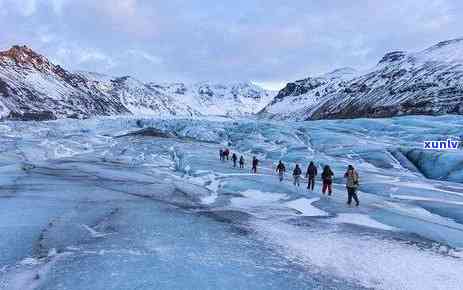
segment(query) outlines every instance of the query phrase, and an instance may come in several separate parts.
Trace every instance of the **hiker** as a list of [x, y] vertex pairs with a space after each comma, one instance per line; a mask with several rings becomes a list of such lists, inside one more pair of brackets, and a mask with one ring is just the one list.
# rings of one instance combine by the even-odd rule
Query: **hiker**
[[302, 172], [298, 164], [297, 163], [293, 171], [294, 183], [294, 185], [299, 187], [300, 185], [300, 179]]
[[234, 152], [232, 155], [233, 167], [235, 167], [236, 169], [237, 161], [238, 157], [237, 156]]
[[280, 182], [282, 182], [284, 179], [284, 174], [286, 170], [285, 166], [284, 165], [280, 159], [279, 163], [276, 168], [276, 171], [278, 174]]
[[344, 176], [346, 179], [346, 186], [348, 195], [348, 199], [347, 203], [350, 207], [353, 198], [356, 203], [356, 206], [359, 206], [359, 200], [357, 194], [357, 189], [359, 185], [359, 177], [357, 172], [352, 165], [349, 165], [346, 172]]
[[244, 165], [245, 161], [243, 156], [241, 154], [239, 161], [240, 168], [244, 168]]
[[315, 180], [316, 175], [317, 177], [317, 168], [313, 162], [314, 161], [311, 161], [307, 169], [306, 176], [307, 179], [308, 177], [308, 184], [307, 189], [311, 190], [312, 191], [314, 190]]
[[252, 163], [252, 172], [256, 174], [257, 172], [257, 168], [259, 161], [255, 156], [253, 156]]
[[223, 153], [224, 157], [224, 161], [226, 157], [227, 162], [229, 160], [229, 156], [230, 152], [228, 148], [226, 148]]
[[220, 159], [222, 162], [224, 159], [224, 152], [221, 148], [219, 151]]
[[331, 196], [332, 192], [332, 181], [334, 174], [331, 169], [328, 165], [325, 165], [321, 176], [323, 181], [322, 192], [324, 195], [328, 190], [328, 195]]

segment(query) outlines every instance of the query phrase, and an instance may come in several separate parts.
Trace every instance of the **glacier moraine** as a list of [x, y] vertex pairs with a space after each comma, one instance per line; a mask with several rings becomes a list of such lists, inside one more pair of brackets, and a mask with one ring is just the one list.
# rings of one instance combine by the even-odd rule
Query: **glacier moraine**
[[[463, 117], [458, 116], [317, 121], [295, 123], [221, 118], [189, 119], [163, 119], [120, 117], [85, 120], [62, 120], [47, 122], [0, 122], [0, 289], [459, 289], [463, 283], [463, 151], [424, 151], [423, 141], [463, 138]], [[311, 159], [319, 165], [330, 164], [335, 174], [334, 197], [320, 196], [320, 180], [314, 192], [293, 186], [289, 177], [281, 184], [274, 173], [276, 162], [281, 159], [292, 169], [296, 161], [305, 168]], [[349, 163], [360, 171], [360, 208], [347, 207], [343, 173]], [[226, 146], [246, 158], [246, 169], [236, 169], [228, 162], [219, 161], [218, 150]], [[262, 161], [258, 174], [250, 174], [249, 165], [254, 154]]]

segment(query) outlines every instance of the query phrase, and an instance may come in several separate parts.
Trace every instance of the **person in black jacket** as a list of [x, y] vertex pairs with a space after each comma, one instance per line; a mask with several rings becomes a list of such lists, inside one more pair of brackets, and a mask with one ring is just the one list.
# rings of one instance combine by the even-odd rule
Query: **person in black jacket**
[[311, 161], [307, 169], [306, 176], [307, 179], [308, 177], [308, 184], [307, 189], [309, 189], [312, 191], [314, 190], [315, 180], [316, 175], [317, 177], [317, 168], [313, 162], [314, 161]]
[[234, 152], [232, 155], [233, 167], [237, 168], [236, 167], [238, 158], [236, 154]]
[[284, 174], [286, 170], [285, 166], [280, 159], [278, 166], [277, 164], [276, 170], [278, 174], [280, 182], [282, 182], [284, 179]]
[[298, 164], [297, 163], [293, 171], [294, 183], [295, 186], [300, 186], [300, 179], [302, 172]]
[[257, 172], [257, 168], [259, 161], [254, 155], [252, 162], [252, 172], [256, 174]]
[[331, 169], [328, 165], [325, 165], [324, 169], [321, 176], [323, 181], [322, 193], [325, 194], [327, 190], [330, 197], [332, 193], [332, 181], [334, 174]]
[[245, 161], [243, 156], [241, 154], [239, 161], [240, 168], [244, 168], [244, 165]]

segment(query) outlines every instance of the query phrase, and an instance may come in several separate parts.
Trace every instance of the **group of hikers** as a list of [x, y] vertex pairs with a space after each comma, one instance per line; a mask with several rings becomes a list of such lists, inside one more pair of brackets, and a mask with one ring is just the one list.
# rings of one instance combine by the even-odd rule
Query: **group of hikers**
[[[348, 199], [347, 204], [351, 205], [353, 199], [358, 207], [359, 205], [359, 201], [357, 191], [359, 184], [359, 176], [356, 170], [352, 165], [348, 165], [348, 167], [343, 177], [346, 179], [346, 187], [348, 195]], [[332, 186], [334, 174], [329, 165], [324, 165], [323, 171], [321, 175], [322, 183], [322, 192], [325, 196], [326, 192], [330, 197], [332, 194]], [[308, 181], [307, 189], [313, 191], [315, 186], [315, 179], [318, 173], [317, 167], [312, 160], [308, 166], [305, 176]], [[299, 165], [300, 164], [296, 164], [292, 174], [294, 180], [293, 182], [295, 186], [300, 186], [300, 182], [302, 174], [302, 171]], [[284, 175], [286, 171], [285, 164], [280, 160], [277, 166], [276, 170], [278, 174], [281, 183], [284, 179]]]
[[[347, 203], [350, 207], [353, 199], [358, 207], [359, 205], [359, 201], [357, 191], [359, 184], [359, 176], [353, 165], [348, 165], [347, 169], [344, 175], [348, 197]], [[325, 165], [321, 174], [322, 186], [322, 193], [331, 196], [332, 194], [332, 186], [334, 174], [329, 165]], [[312, 160], [307, 167], [305, 176], [308, 180], [307, 189], [313, 191], [315, 187], [315, 180], [318, 173], [317, 167]], [[295, 186], [300, 186], [301, 181], [302, 171], [298, 163], [296, 164], [292, 174], [293, 178], [293, 182]], [[286, 170], [284, 163], [280, 160], [276, 168], [280, 183], [283, 181]], [[219, 153], [221, 161], [229, 160], [230, 151], [227, 147], [226, 149], [220, 149]], [[257, 168], [260, 161], [254, 156], [252, 160], [252, 172], [257, 174]], [[231, 160], [233, 161], [233, 167], [237, 167], [238, 157], [234, 152], [231, 156]], [[239, 159], [239, 167], [244, 169], [245, 158], [241, 155]]]
[[[231, 159], [233, 163], [233, 167], [237, 168], [237, 163], [240, 163], [239, 164], [239, 168], [242, 169], [244, 168], [245, 160], [243, 156], [244, 155], [241, 155], [238, 162], [238, 157], [235, 152], [231, 155]], [[230, 151], [227, 147], [226, 149], [220, 149], [219, 152], [220, 160], [222, 161], [229, 160], [230, 156]], [[254, 156], [252, 160], [252, 171], [253, 173], [257, 173], [257, 169], [259, 162], [259, 160]]]

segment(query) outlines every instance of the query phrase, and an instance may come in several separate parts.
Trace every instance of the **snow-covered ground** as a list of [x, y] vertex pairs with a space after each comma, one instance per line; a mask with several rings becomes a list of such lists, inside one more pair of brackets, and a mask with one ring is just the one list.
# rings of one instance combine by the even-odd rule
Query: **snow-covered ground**
[[[408, 117], [370, 120], [364, 119], [297, 123], [218, 118], [164, 119], [117, 117], [88, 120], [62, 120], [44, 123], [6, 122], [0, 124], [0, 289], [421, 289], [461, 289], [463, 282], [463, 152], [428, 152], [422, 150], [424, 140], [459, 138], [463, 129], [463, 116], [442, 116], [438, 117]], [[314, 192], [292, 186], [289, 174], [281, 184], [274, 172], [276, 164], [281, 158], [290, 171], [297, 162], [305, 168], [311, 159], [320, 167], [329, 163], [335, 174], [333, 197], [321, 196], [319, 179]], [[353, 164], [361, 174], [360, 208], [347, 207], [343, 175], [347, 164]], [[225, 146], [246, 158], [246, 169], [233, 168], [231, 162], [219, 162], [218, 151]], [[262, 161], [258, 174], [250, 174], [249, 163], [254, 154]]]

